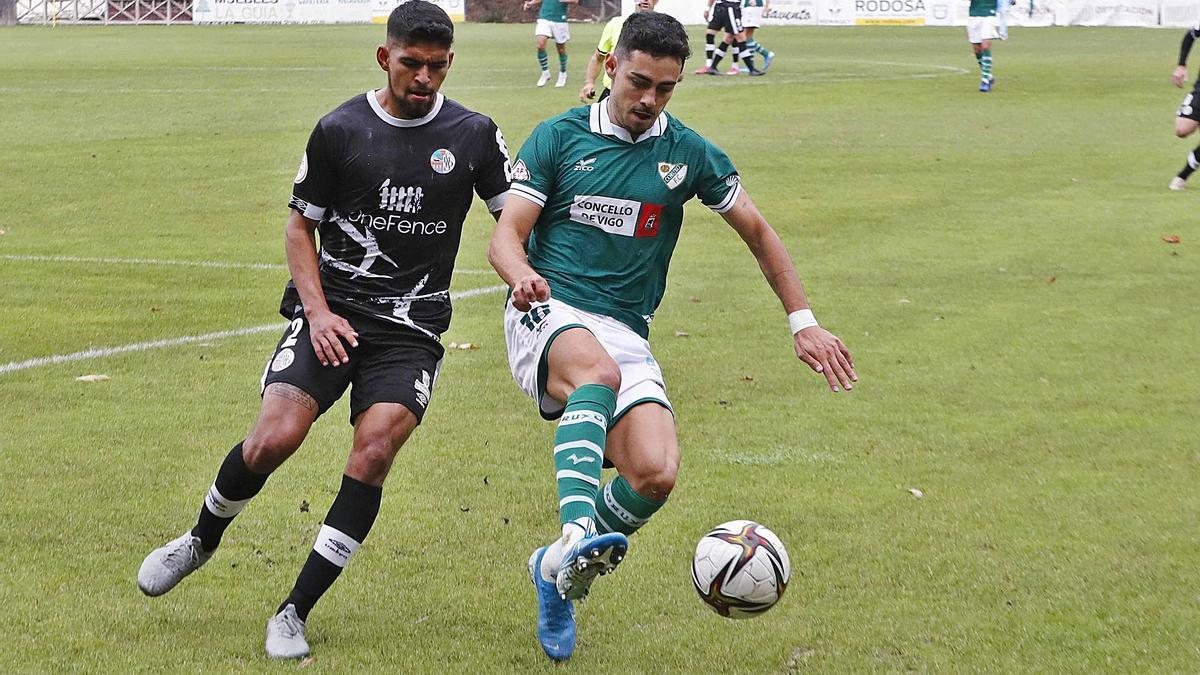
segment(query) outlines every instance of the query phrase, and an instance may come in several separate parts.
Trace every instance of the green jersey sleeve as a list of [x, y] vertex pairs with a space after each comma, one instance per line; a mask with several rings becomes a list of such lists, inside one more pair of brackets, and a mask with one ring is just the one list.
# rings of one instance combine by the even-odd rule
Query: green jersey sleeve
[[724, 213], [733, 207], [741, 193], [740, 178], [731, 160], [722, 150], [705, 139], [703, 145], [703, 157], [700, 163], [698, 175], [694, 184], [697, 195], [703, 204], [717, 213]]
[[544, 208], [549, 194], [554, 190], [557, 171], [555, 159], [555, 134], [551, 120], [547, 120], [537, 126], [518, 152], [517, 160], [512, 169], [511, 193], [535, 203]]

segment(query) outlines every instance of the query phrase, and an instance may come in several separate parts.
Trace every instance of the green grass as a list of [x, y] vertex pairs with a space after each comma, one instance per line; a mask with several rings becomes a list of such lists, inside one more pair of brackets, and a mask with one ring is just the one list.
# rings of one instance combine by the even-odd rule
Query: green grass
[[[739, 239], [705, 208], [691, 209], [653, 336], [677, 410], [684, 465], [671, 503], [635, 541], [628, 562], [580, 608], [580, 648], [569, 665], [553, 668], [537, 650], [525, 557], [556, 530], [549, 446], [552, 431], [512, 383], [505, 363], [498, 294], [462, 300], [446, 340], [480, 342], [480, 350], [450, 352], [427, 423], [401, 452], [372, 538], [309, 622], [316, 671], [533, 672], [1193, 671], [1200, 656], [1200, 596], [1196, 592], [1200, 465], [1193, 420], [1200, 404], [1195, 196], [1164, 189], [1192, 144], [1172, 138], [1170, 117], [1182, 94], [1167, 84], [1176, 32], [1127, 29], [1020, 29], [995, 49], [998, 90], [981, 96], [962, 29], [763, 29], [761, 39], [781, 55], [766, 79], [686, 77], [669, 110], [731, 153], [750, 192], [793, 251], [820, 320], [851, 346], [862, 381], [852, 394], [835, 396], [790, 353], [783, 314]], [[284, 207], [302, 147], [318, 116], [383, 80], [372, 59], [382, 27], [16, 28], [0, 32], [0, 365], [70, 352], [272, 323], [285, 271], [34, 262], [12, 256], [64, 256], [282, 263]], [[333, 495], [349, 443], [345, 401], [331, 411], [235, 526], [214, 561], [167, 597], [149, 601], [133, 585], [143, 555], [190, 524], [223, 454], [247, 432], [256, 411], [258, 378], [276, 336], [260, 334], [0, 374], [0, 668], [6, 671], [280, 670], [261, 655], [264, 622], [290, 586]], [[463, 25], [445, 94], [494, 117], [515, 150], [537, 122], [571, 105], [599, 26], [575, 26], [569, 88], [538, 90], [528, 26]], [[694, 542], [710, 525], [741, 516], [765, 522], [789, 545], [795, 580], [780, 606], [754, 622], [715, 617], [693, 596], [687, 570]], [[463, 269], [483, 271], [491, 219], [475, 207], [458, 258]], [[489, 274], [462, 274], [457, 290], [496, 284]], [[83, 373], [110, 374], [108, 383], [75, 383]]]

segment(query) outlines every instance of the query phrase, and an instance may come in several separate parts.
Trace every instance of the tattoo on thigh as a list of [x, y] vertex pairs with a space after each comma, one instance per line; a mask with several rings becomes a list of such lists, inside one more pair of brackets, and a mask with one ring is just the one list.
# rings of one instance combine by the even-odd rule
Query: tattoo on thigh
[[314, 410], [318, 408], [317, 403], [314, 398], [304, 391], [294, 385], [286, 383], [273, 383], [267, 388], [267, 393], [271, 395], [281, 397], [299, 404], [309, 410]]

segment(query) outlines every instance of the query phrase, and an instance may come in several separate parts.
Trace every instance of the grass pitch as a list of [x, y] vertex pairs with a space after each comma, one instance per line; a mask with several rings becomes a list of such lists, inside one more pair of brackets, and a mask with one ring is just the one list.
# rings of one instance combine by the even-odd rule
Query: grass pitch
[[[703, 207], [692, 208], [652, 336], [678, 415], [684, 465], [671, 503], [633, 543], [629, 560], [580, 607], [580, 649], [568, 665], [552, 668], [536, 646], [525, 557], [556, 531], [549, 427], [512, 383], [504, 360], [499, 293], [460, 300], [446, 341], [479, 342], [479, 350], [450, 352], [426, 423], [401, 453], [370, 541], [312, 615], [309, 631], [316, 671], [531, 672], [1193, 671], [1200, 656], [1200, 599], [1195, 590], [1200, 476], [1194, 420], [1200, 402], [1195, 195], [1165, 190], [1191, 144], [1172, 138], [1171, 117], [1182, 93], [1167, 84], [1178, 32], [1128, 29], [1014, 29], [1011, 41], [995, 46], [997, 91], [981, 95], [962, 29], [764, 29], [759, 37], [780, 56], [765, 79], [688, 76], [667, 109], [730, 152], [751, 194], [793, 251], [820, 320], [850, 345], [862, 380], [851, 395], [834, 395], [791, 355], [784, 316], [738, 237]], [[282, 265], [285, 204], [305, 139], [320, 114], [383, 81], [372, 60], [383, 27], [16, 28], [0, 33], [0, 364], [275, 323], [284, 269], [168, 265], [157, 261]], [[207, 567], [164, 598], [144, 599], [133, 582], [144, 554], [189, 526], [221, 458], [254, 421], [259, 374], [278, 334], [270, 331], [0, 373], [0, 646], [6, 671], [279, 670], [262, 655], [263, 626], [293, 581], [336, 490], [349, 439], [344, 401], [317, 424], [302, 451], [271, 479]], [[515, 151], [537, 122], [572, 105], [598, 26], [575, 25], [569, 87], [538, 90], [529, 26], [463, 25], [445, 94], [494, 117]], [[793, 582], [781, 604], [761, 619], [737, 623], [714, 616], [693, 596], [687, 570], [695, 540], [714, 523], [738, 517], [761, 520], [781, 536], [793, 557]], [[464, 233], [456, 290], [495, 286], [484, 256], [492, 221], [477, 204]], [[81, 374], [109, 374], [108, 382], [76, 383]]]

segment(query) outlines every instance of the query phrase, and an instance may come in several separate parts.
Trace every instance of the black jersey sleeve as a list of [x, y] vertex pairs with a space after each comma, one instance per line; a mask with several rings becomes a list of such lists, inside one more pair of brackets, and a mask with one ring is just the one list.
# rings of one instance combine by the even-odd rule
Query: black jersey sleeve
[[289, 202], [289, 206], [307, 218], [319, 221], [323, 219], [330, 205], [336, 181], [335, 164], [330, 160], [333, 149], [328, 138], [329, 134], [322, 121], [317, 124], [310, 136], [295, 179], [292, 197]]
[[486, 133], [488, 137], [483, 140], [484, 147], [483, 160], [476, 178], [475, 189], [479, 197], [484, 200], [489, 211], [493, 213], [500, 211], [503, 207], [512, 178], [512, 169], [508, 147], [501, 131], [494, 122], [489, 121]]

